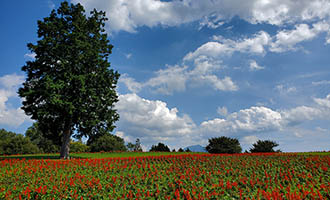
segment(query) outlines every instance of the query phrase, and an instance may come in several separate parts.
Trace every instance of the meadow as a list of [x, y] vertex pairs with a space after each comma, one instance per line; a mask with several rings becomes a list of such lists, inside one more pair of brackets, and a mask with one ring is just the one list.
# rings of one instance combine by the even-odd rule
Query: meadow
[[177, 199], [306, 199], [330, 199], [330, 153], [279, 153], [257, 154], [236, 154], [232, 155], [226, 154], [164, 153], [129, 153], [104, 153], [72, 154], [74, 158], [70, 160], [48, 159], [55, 155], [49, 154], [45, 155], [11, 156], [2, 157], [0, 164], [0, 199]]

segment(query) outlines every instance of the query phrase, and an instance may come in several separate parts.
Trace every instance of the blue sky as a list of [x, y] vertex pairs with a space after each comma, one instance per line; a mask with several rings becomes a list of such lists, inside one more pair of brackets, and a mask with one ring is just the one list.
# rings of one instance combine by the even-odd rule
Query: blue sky
[[[139, 137], [144, 149], [149, 149], [151, 145], [162, 142], [173, 148], [183, 147], [196, 144], [207, 145], [208, 138], [222, 136], [238, 138], [244, 150], [249, 149], [257, 139], [270, 139], [279, 143], [279, 148], [284, 151], [311, 151], [330, 150], [330, 57], [330, 1], [324, 0], [279, 1], [253, 0], [249, 1], [205, 0], [176, 0], [170, 1], [148, 0], [139, 1], [131, 0], [72, 0], [71, 3], [81, 3], [88, 12], [94, 8], [105, 11], [109, 20], [106, 25], [106, 30], [114, 47], [110, 60], [111, 64], [121, 75], [118, 85], [119, 102], [116, 107], [120, 115], [115, 134], [124, 138], [126, 142], [133, 142]], [[5, 1], [0, 2], [1, 15], [0, 50], [1, 68], [0, 73], [0, 127], [22, 134], [33, 122], [20, 110], [21, 100], [16, 93], [26, 76], [21, 70], [26, 61], [34, 59], [25, 44], [37, 41], [37, 21], [49, 15], [51, 10], [58, 7], [61, 1], [34, 0], [21, 2]]]

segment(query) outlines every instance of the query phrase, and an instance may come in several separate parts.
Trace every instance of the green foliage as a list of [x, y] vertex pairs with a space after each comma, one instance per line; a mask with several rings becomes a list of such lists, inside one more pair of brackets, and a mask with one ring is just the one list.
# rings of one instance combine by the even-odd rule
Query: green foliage
[[181, 147], [180, 149], [179, 147], [178, 152], [184, 152], [184, 151]]
[[137, 137], [136, 142], [134, 146], [134, 152], [142, 152], [142, 150], [141, 143], [139, 137], [138, 139]]
[[49, 134], [45, 134], [41, 131], [37, 122], [36, 123], [32, 123], [34, 124], [26, 130], [25, 136], [29, 138], [33, 144], [37, 145], [40, 150], [40, 152], [45, 153], [55, 153], [59, 152], [59, 146], [54, 144], [52, 140], [46, 138], [47, 135], [49, 135]]
[[158, 145], [152, 145], [151, 149], [148, 151], [166, 152], [170, 152], [170, 150], [168, 146], [162, 143], [158, 143]]
[[223, 137], [218, 137], [209, 139], [209, 143], [206, 147], [206, 150], [210, 153], [228, 153], [232, 154], [233, 153], [241, 153], [242, 149], [238, 140], [238, 139], [221, 136]]
[[137, 138], [135, 144], [134, 144], [130, 142], [126, 145], [127, 149], [130, 151], [138, 152], [142, 152], [142, 150], [141, 143], [139, 138]]
[[272, 148], [279, 146], [278, 145], [277, 143], [273, 141], [267, 140], [261, 141], [263, 140], [258, 140], [257, 142], [253, 144], [253, 148], [250, 149], [250, 152], [254, 153], [259, 152], [274, 152], [276, 151]]
[[98, 138], [92, 143], [90, 144], [90, 148], [91, 152], [95, 152], [106, 151], [104, 152], [113, 151], [125, 151], [127, 150], [123, 139], [115, 135], [108, 133]]
[[21, 154], [29, 154], [38, 153], [39, 151], [38, 147], [29, 140], [31, 139], [24, 137], [24, 136], [20, 134], [16, 134], [12, 132], [9, 132], [1, 128], [0, 133], [0, 139], [1, 137], [0, 144], [0, 153], [1, 155], [6, 154], [4, 155]]
[[70, 151], [73, 152], [77, 153], [84, 152], [89, 152], [90, 148], [85, 144], [84, 144], [80, 141], [71, 141], [70, 144]]
[[35, 60], [27, 62], [21, 69], [27, 74], [27, 78], [18, 92], [20, 97], [24, 99], [22, 108], [32, 119], [37, 120], [44, 134], [49, 133], [53, 140], [61, 141], [62, 145], [61, 152], [61, 157], [68, 158], [68, 153], [70, 137], [74, 132], [76, 137], [92, 137], [99, 134], [99, 130], [112, 131], [115, 127], [114, 122], [118, 120], [119, 116], [114, 108], [114, 104], [119, 100], [115, 89], [120, 74], [109, 68], [110, 64], [108, 58], [111, 53], [113, 46], [110, 44], [104, 29], [106, 19], [105, 13], [94, 10], [87, 17], [82, 5], [78, 4], [76, 5], [63, 2], [57, 11], [53, 10], [50, 15], [42, 20], [38, 21], [38, 33], [39, 41], [35, 44], [28, 43], [28, 49], [36, 54]]
[[129, 152], [130, 151], [134, 151], [134, 149], [135, 145], [133, 143], [129, 142], [128, 143], [126, 146]]

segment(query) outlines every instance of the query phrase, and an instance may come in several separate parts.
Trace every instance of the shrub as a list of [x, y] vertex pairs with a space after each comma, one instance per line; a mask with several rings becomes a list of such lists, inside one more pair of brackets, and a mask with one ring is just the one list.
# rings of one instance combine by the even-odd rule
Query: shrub
[[209, 139], [209, 143], [206, 147], [206, 150], [210, 153], [228, 153], [232, 154], [233, 153], [241, 153], [242, 149], [238, 140], [238, 139], [221, 136], [223, 137], [218, 137]]
[[85, 143], [84, 145], [81, 141], [71, 141], [70, 144], [70, 152], [76, 152], [74, 153], [83, 152], [88, 152], [89, 150], [89, 145], [88, 147]]

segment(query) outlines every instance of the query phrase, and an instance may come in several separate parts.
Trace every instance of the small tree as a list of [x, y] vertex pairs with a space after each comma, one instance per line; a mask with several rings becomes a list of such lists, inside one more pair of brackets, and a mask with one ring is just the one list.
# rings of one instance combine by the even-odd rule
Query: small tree
[[170, 152], [170, 150], [168, 146], [162, 143], [158, 143], [158, 145], [152, 145], [151, 149], [148, 151], [166, 152]]
[[188, 148], [184, 151], [186, 152], [190, 152], [192, 151]]
[[134, 151], [135, 145], [133, 143], [129, 142], [128, 143], [126, 146], [129, 152], [130, 151]]
[[279, 144], [277, 144], [277, 143], [273, 141], [267, 140], [261, 141], [263, 140], [258, 140], [257, 142], [253, 144], [253, 148], [250, 149], [251, 154], [252, 153], [261, 152], [274, 152], [276, 151], [272, 148], [279, 146]]
[[209, 139], [209, 143], [206, 147], [206, 150], [210, 153], [228, 153], [232, 154], [233, 153], [241, 153], [242, 149], [238, 140], [238, 139], [221, 136], [223, 137], [218, 137]]
[[180, 149], [179, 147], [178, 152], [184, 152], [184, 151], [181, 147]]
[[123, 139], [115, 135], [109, 133], [97, 138], [92, 144], [91, 142], [90, 148], [92, 152], [97, 152], [104, 151], [108, 152], [109, 151], [125, 151], [127, 150]]
[[87, 17], [85, 11], [81, 4], [70, 4], [64, 0], [58, 9], [51, 12], [50, 16], [43, 19], [43, 21], [38, 21], [38, 37], [41, 39], [35, 44], [28, 43], [29, 49], [36, 54], [35, 61], [29, 61], [21, 69], [27, 73], [27, 78], [18, 92], [20, 97], [24, 98], [22, 109], [33, 119], [38, 121], [40, 125], [44, 129], [43, 133], [51, 133], [54, 138], [60, 138], [61, 148], [60, 153], [60, 157], [65, 159], [69, 158], [69, 148], [71, 136], [75, 135], [78, 139], [84, 136], [91, 137], [98, 134], [100, 130], [105, 129], [110, 132], [115, 128], [114, 124], [119, 118], [119, 116], [114, 108], [114, 104], [119, 100], [115, 89], [120, 74], [109, 68], [110, 64], [108, 58], [111, 52], [113, 46], [110, 44], [104, 29], [106, 18], [104, 12], [99, 12], [94, 9]]
[[134, 146], [134, 152], [142, 152], [142, 150], [141, 143], [139, 137], [138, 139], [137, 137], [136, 142]]

